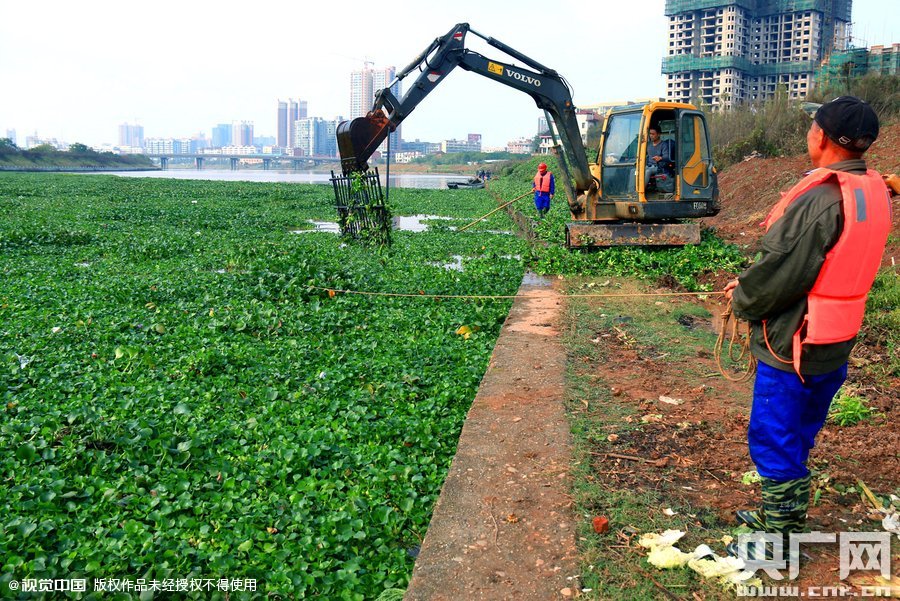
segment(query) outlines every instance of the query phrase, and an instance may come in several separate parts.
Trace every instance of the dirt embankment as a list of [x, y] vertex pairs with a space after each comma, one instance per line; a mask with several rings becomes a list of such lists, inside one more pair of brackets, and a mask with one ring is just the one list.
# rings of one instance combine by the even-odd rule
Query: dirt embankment
[[[811, 166], [807, 155], [761, 159], [754, 158], [732, 166], [722, 172], [719, 177], [719, 184], [722, 195], [722, 210], [717, 216], [703, 220], [704, 225], [715, 228], [724, 239], [739, 244], [748, 244], [752, 250], [764, 231], [759, 225], [780, 196], [799, 180]], [[900, 123], [882, 127], [878, 140], [866, 154], [868, 165], [882, 173], [900, 173]], [[895, 217], [891, 240], [885, 254], [885, 264], [891, 264], [891, 260], [900, 261], [900, 220]], [[900, 201], [894, 198], [894, 216], [900, 215]]]

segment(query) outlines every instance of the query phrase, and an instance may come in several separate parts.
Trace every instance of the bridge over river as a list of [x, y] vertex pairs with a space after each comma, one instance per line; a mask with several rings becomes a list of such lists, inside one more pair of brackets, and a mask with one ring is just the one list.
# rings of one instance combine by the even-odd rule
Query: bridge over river
[[237, 170], [242, 160], [250, 159], [256, 162], [261, 160], [264, 171], [272, 168], [273, 163], [278, 164], [290, 163], [293, 169], [297, 170], [310, 165], [318, 165], [324, 163], [339, 163], [340, 159], [336, 157], [326, 156], [298, 156], [263, 154], [217, 154], [183, 153], [157, 153], [144, 155], [159, 162], [162, 169], [166, 171], [170, 160], [181, 159], [193, 159], [197, 170], [202, 170], [205, 160], [226, 159], [230, 161], [231, 170]]

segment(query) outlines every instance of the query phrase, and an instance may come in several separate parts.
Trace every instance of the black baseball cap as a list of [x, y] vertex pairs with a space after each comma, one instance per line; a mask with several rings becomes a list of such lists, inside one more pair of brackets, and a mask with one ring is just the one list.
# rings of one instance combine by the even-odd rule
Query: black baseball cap
[[814, 119], [827, 136], [836, 144], [848, 150], [855, 152], [862, 152], [868, 149], [878, 136], [879, 132], [879, 121], [875, 112], [869, 104], [854, 96], [841, 96], [819, 106], [815, 113]]

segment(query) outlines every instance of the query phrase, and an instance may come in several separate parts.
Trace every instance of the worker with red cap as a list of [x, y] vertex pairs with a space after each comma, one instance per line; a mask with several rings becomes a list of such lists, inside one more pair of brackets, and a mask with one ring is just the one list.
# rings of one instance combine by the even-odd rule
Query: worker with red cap
[[539, 163], [538, 170], [533, 181], [534, 202], [539, 218], [546, 214], [549, 210], [550, 206], [550, 202], [555, 193], [555, 181], [552, 172], [548, 172], [546, 163]]

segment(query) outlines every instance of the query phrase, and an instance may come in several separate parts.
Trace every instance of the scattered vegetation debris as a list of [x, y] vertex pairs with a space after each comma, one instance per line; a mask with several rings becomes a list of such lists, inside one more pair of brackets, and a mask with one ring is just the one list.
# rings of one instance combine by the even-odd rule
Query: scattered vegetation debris
[[670, 397], [669, 396], [661, 395], [659, 397], [659, 401], [667, 404], [676, 405], [680, 405], [684, 403], [683, 399]]
[[746, 485], [750, 485], [760, 483], [762, 479], [758, 472], [754, 470], [743, 473], [741, 478], [741, 482]]
[[678, 530], [666, 530], [662, 534], [650, 533], [642, 536], [638, 544], [642, 547], [649, 549], [647, 560], [652, 565], [663, 570], [687, 566], [705, 578], [718, 580], [721, 585], [729, 590], [740, 584], [747, 586], [761, 586], [761, 580], [753, 577], [754, 572], [746, 570], [743, 560], [735, 557], [724, 557], [716, 555], [708, 545], [702, 544], [696, 547], [692, 553], [686, 553], [674, 546], [686, 533]]

